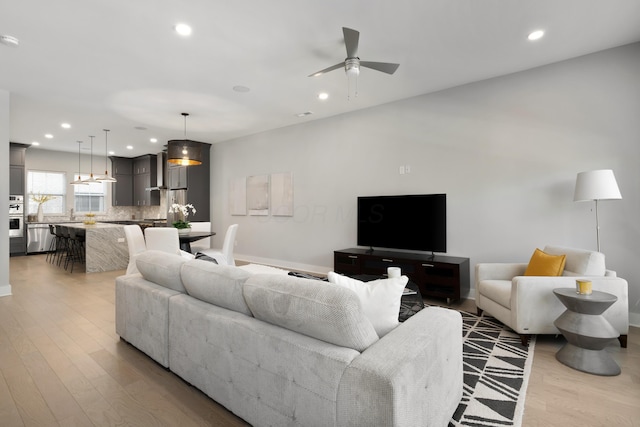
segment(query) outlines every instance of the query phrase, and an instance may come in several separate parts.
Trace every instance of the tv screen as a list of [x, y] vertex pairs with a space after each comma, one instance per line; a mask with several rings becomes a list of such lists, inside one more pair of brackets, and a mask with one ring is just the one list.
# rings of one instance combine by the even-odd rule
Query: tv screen
[[410, 195], [358, 197], [357, 206], [357, 244], [361, 246], [437, 252], [446, 252], [446, 194], [428, 194], [426, 195]]

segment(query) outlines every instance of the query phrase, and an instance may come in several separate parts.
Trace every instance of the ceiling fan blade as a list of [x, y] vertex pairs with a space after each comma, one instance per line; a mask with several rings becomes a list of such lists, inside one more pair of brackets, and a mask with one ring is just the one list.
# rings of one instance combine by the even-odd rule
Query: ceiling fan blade
[[356, 58], [358, 49], [359, 41], [359, 32], [355, 30], [349, 28], [343, 27], [343, 31], [345, 44], [347, 53], [347, 58]]
[[309, 77], [314, 77], [319, 76], [328, 72], [335, 70], [339, 68], [343, 68], [345, 66], [344, 62], [342, 62], [332, 66], [314, 73], [308, 76]]
[[378, 62], [364, 61], [360, 61], [360, 66], [372, 69], [383, 72], [388, 74], [392, 74], [396, 71], [400, 64], [390, 63]]

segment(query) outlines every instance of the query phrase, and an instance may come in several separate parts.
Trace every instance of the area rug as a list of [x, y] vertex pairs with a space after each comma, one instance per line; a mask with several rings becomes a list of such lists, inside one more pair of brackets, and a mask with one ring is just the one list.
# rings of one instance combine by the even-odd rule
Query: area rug
[[463, 359], [464, 381], [463, 397], [448, 426], [463, 426], [487, 427], [508, 426], [521, 426], [523, 416], [525, 396], [532, 365], [535, 342], [535, 336], [532, 337], [528, 347], [523, 346], [518, 335], [493, 318], [485, 315], [481, 317], [461, 311], [463, 318]]

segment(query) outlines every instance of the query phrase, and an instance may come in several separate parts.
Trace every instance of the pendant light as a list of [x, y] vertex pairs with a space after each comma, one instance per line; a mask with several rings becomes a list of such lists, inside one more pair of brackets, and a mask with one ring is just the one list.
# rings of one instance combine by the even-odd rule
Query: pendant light
[[89, 178], [83, 181], [83, 182], [88, 183], [94, 183], [99, 182], [94, 178], [93, 171], [93, 140], [94, 136], [89, 136], [91, 140], [91, 157], [90, 155], [91, 166], [90, 170], [91, 170]]
[[189, 114], [187, 113], [180, 113], [184, 118], [184, 140], [172, 140], [168, 141], [167, 151], [168, 155], [167, 161], [170, 163], [185, 166], [199, 165], [202, 164], [201, 143], [186, 139], [186, 121]]
[[73, 185], [90, 185], [86, 182], [82, 181], [80, 173], [80, 149], [82, 142], [83, 141], [77, 141], [78, 143], [78, 175], [79, 173], [77, 180], [71, 182], [70, 184]]
[[117, 179], [114, 178], [109, 176], [107, 167], [108, 157], [108, 134], [109, 130], [107, 129], [102, 129], [105, 133], [105, 171], [104, 176], [95, 179], [98, 181], [103, 182], [107, 182], [111, 183], [113, 182], [117, 182]]

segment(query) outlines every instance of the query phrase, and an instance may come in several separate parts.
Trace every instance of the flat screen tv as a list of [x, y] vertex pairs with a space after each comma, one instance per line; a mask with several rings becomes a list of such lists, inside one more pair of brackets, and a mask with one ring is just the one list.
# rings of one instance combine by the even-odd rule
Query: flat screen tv
[[446, 194], [427, 194], [423, 195], [406, 195], [357, 197], [357, 246], [367, 246], [371, 248], [385, 248], [437, 252], [446, 253]]

